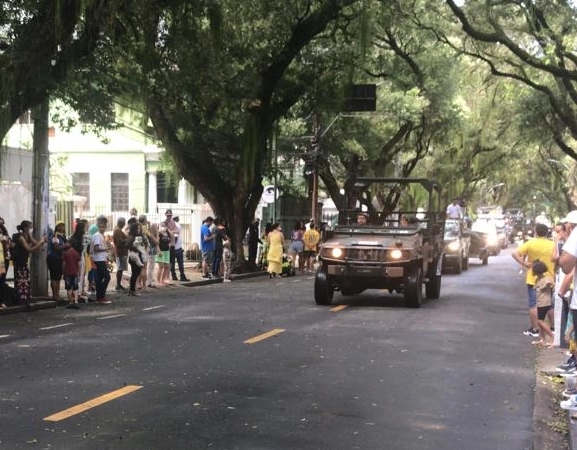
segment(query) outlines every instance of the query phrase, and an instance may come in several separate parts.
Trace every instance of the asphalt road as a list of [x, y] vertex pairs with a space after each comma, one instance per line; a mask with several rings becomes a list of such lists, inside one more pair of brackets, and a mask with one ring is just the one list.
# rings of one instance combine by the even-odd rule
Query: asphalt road
[[307, 275], [273, 280], [263, 277], [207, 286], [165, 288], [138, 298], [121, 298], [109, 306], [90, 304], [77, 311], [61, 308], [4, 316], [0, 322], [0, 449], [177, 450], [210, 449], [227, 450], [364, 449], [523, 450], [532, 448], [532, 427], [535, 350], [521, 331], [527, 328], [524, 281], [507, 249], [484, 266], [473, 260], [465, 273], [443, 276], [441, 299], [426, 301], [421, 309], [405, 309], [401, 298], [373, 290], [348, 298], [335, 293], [335, 304], [328, 308], [314, 305], [312, 277]]

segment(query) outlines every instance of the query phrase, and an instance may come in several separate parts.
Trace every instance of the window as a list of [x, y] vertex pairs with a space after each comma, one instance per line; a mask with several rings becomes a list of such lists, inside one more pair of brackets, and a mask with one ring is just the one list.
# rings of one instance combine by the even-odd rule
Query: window
[[83, 205], [83, 210], [86, 211], [90, 209], [90, 173], [72, 173], [72, 179], [73, 195], [80, 196], [84, 197], [86, 199]]
[[129, 177], [128, 173], [111, 173], [111, 207], [112, 211], [128, 211], [129, 207]]

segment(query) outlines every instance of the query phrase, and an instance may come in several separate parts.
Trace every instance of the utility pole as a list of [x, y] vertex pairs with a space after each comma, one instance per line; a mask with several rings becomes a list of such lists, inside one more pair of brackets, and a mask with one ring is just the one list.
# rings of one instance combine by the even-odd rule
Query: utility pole
[[[33, 146], [33, 210], [32, 224], [36, 234], [35, 239], [42, 239], [47, 230], [49, 211], [49, 162], [48, 139], [49, 101], [45, 101], [32, 110], [34, 123]], [[31, 290], [33, 296], [48, 296], [48, 271], [46, 262], [47, 246], [43, 245], [39, 250], [31, 254]]]
[[317, 160], [319, 156], [320, 148], [320, 128], [317, 114], [313, 112], [312, 119], [313, 136], [312, 141], [313, 162], [312, 173], [312, 212], [311, 216], [314, 220], [315, 225], [320, 223], [317, 216], [318, 212], [318, 167]]

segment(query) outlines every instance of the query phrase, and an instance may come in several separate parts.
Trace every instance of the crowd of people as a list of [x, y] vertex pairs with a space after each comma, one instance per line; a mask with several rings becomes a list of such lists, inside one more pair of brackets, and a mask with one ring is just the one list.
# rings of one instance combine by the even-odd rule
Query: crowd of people
[[[37, 241], [34, 237], [32, 222], [23, 220], [13, 235], [9, 233], [2, 218], [0, 218], [0, 240], [2, 247], [0, 254], [0, 308], [7, 308], [7, 301], [1, 297], [6, 291], [6, 277], [11, 261], [14, 275], [14, 304], [28, 306], [32, 304], [29, 261], [29, 255], [46, 245], [46, 261], [50, 282], [50, 294], [53, 300], [61, 301], [60, 289], [63, 280], [69, 308], [78, 309], [79, 303], [93, 300], [100, 304], [110, 304], [111, 300], [106, 295], [111, 278], [112, 266], [116, 266], [114, 291], [137, 297], [142, 291], [172, 285], [174, 281], [189, 282], [185, 274], [184, 257], [179, 220], [170, 209], [165, 211], [165, 219], [159, 223], [149, 223], [145, 215], [140, 215], [133, 209], [128, 220], [123, 217], [119, 218], [110, 234], [107, 216], [99, 215], [93, 225], [82, 219], [77, 219], [72, 233], [67, 235], [64, 221], [59, 220], [48, 234]], [[230, 243], [223, 220], [207, 217], [201, 230], [201, 245], [203, 252], [203, 277], [224, 277], [224, 281], [230, 281], [231, 263]]]

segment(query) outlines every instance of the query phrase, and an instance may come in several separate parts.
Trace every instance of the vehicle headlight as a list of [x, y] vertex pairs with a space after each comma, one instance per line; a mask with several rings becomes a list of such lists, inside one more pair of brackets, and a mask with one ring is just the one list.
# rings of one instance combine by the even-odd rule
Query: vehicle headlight
[[336, 258], [339, 258], [343, 256], [343, 250], [340, 248], [337, 247], [332, 249], [331, 255]]
[[403, 252], [399, 249], [393, 249], [389, 254], [392, 259], [401, 259], [403, 255]]
[[494, 246], [498, 244], [498, 238], [495, 236], [490, 236], [489, 238], [488, 236], [487, 242], [489, 246]]
[[460, 242], [458, 241], [452, 241], [447, 245], [447, 249], [451, 251], [458, 251], [460, 248]]

